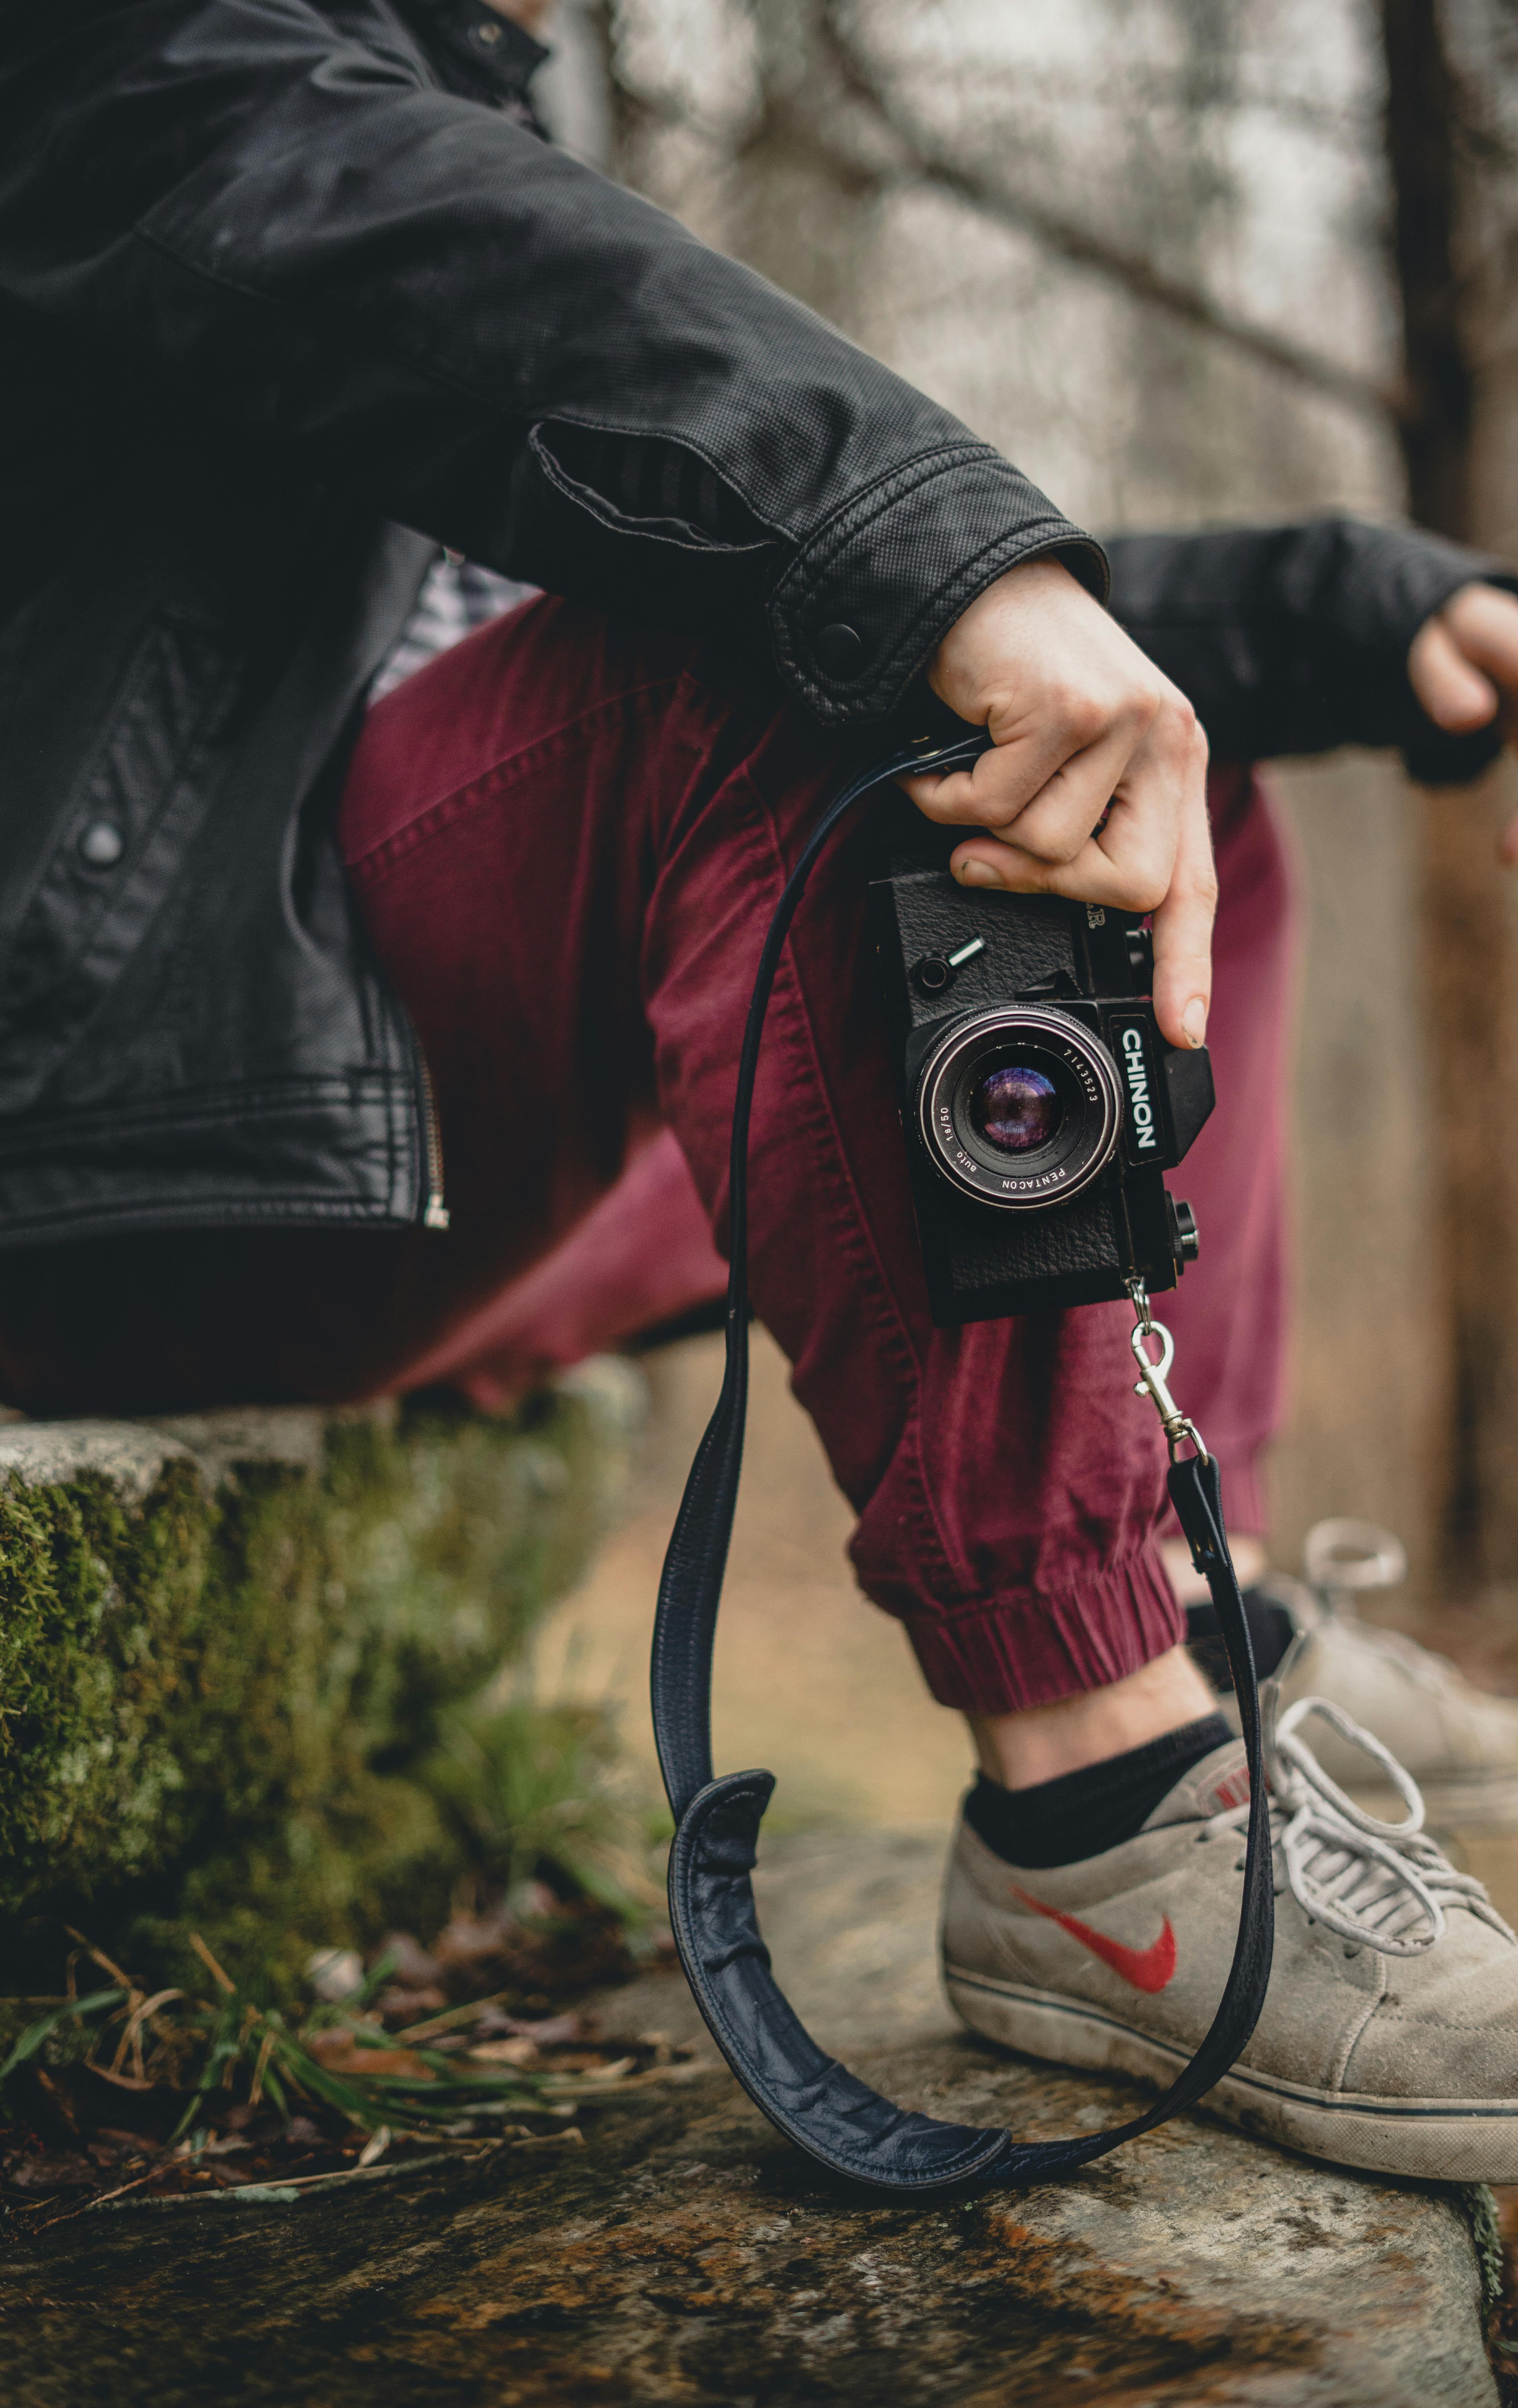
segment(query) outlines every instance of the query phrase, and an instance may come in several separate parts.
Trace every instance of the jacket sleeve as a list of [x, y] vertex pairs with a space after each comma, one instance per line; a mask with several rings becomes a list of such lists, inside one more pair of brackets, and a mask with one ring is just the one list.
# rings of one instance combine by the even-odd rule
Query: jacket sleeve
[[[888, 712], [967, 600], [1014, 562], [1055, 552], [1099, 595], [1106, 590], [1101, 551], [997, 452], [813, 315], [654, 209], [487, 107], [440, 89], [397, 12], [380, 0], [330, 17], [301, 0], [53, 0], [7, 12], [0, 36], [0, 315], [70, 346], [89, 375], [127, 381], [228, 446], [283, 447], [313, 476], [508, 574], [695, 629], [729, 622], [769, 649], [784, 679], [823, 722], [863, 721]], [[609, 436], [679, 447], [716, 476], [728, 497], [722, 540], [677, 513], [597, 484], [589, 469]]]
[[1411, 526], [1329, 518], [1301, 525], [1187, 534], [1137, 535], [1108, 538], [1113, 613], [1198, 710], [1216, 760], [1243, 760], [1317, 752], [1345, 744], [1402, 748], [1411, 774], [1431, 784], [1472, 778], [1495, 757], [1503, 740], [1496, 728], [1454, 738], [1437, 728], [1418, 705], [1407, 675], [1408, 650], [1421, 624], [1466, 583], [1482, 579], [1518, 593], [1518, 580], [1505, 564]]

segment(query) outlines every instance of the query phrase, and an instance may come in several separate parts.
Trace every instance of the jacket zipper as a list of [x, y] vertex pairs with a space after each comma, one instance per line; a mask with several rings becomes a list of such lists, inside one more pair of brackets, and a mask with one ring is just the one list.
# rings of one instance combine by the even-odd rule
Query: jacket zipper
[[444, 1198], [444, 1166], [439, 1125], [434, 1086], [428, 1064], [418, 1040], [416, 1050], [421, 1086], [427, 1192], [422, 1218], [423, 1227], [444, 1231], [450, 1227], [451, 1216]]

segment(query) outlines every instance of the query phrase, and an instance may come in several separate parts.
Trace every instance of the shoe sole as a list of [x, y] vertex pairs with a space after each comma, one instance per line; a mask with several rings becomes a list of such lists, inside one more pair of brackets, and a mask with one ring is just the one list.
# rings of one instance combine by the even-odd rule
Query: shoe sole
[[[1329, 2093], [1237, 2066], [1200, 2102], [1251, 2134], [1329, 2162], [1405, 2178], [1505, 2185], [1518, 2182], [1518, 2101], [1486, 2100], [1452, 2108], [1449, 2101]], [[970, 2029], [1026, 2055], [1075, 2068], [1128, 2075], [1164, 2088], [1170, 2085], [1189, 2061], [1186, 2053], [1083, 2002], [946, 1965], [944, 1978], [950, 2004]]]

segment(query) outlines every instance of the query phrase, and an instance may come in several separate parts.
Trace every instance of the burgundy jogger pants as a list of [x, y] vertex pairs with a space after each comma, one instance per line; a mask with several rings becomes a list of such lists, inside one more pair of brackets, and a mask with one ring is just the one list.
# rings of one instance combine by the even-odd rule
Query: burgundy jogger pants
[[[719, 1290], [736, 1062], [757, 953], [787, 867], [857, 748], [823, 740], [799, 710], [758, 709], [699, 649], [545, 597], [481, 630], [398, 687], [368, 715], [343, 796], [340, 837], [370, 938], [415, 1024], [437, 1089], [451, 1222], [449, 1231], [244, 1230], [140, 1237], [50, 1251], [23, 1328], [0, 1326], [0, 1395], [43, 1410], [111, 1412], [271, 1399], [346, 1400], [445, 1383], [487, 1405], [510, 1398], [535, 1372], [668, 1319]], [[868, 836], [844, 831], [814, 872], [778, 979], [758, 1080], [751, 1152], [751, 1291], [859, 1519], [851, 1554], [866, 1595], [905, 1622], [933, 1695], [967, 1712], [1002, 1712], [1115, 1681], [1174, 1644], [1183, 1628], [1157, 1553], [1165, 1454], [1154, 1412], [1134, 1398], [1129, 1309], [1118, 1303], [936, 1331], [927, 1311], [864, 907]], [[1226, 771], [1210, 787], [1222, 889], [1211, 1027], [1220, 1107], [1174, 1182], [1196, 1206], [1204, 1251], [1163, 1312], [1178, 1340], [1176, 1389], [1221, 1460], [1233, 1528], [1263, 1526], [1253, 1464], [1275, 1419], [1282, 1339], [1281, 1123], [1290, 892], [1271, 807], [1249, 772]]]

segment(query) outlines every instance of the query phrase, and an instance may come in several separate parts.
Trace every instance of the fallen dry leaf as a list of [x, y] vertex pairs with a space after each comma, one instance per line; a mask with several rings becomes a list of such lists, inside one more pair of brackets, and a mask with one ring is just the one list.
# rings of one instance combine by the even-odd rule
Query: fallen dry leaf
[[470, 2061], [523, 2066], [534, 2064], [540, 2053], [535, 2041], [523, 2036], [502, 2040], [483, 2042], [471, 2045], [466, 2052]]
[[388, 2049], [357, 2044], [347, 2032], [318, 2033], [304, 2043], [311, 2056], [328, 2071], [340, 2074], [404, 2075], [425, 2081], [436, 2079], [436, 2073], [417, 2051], [403, 2048]]

